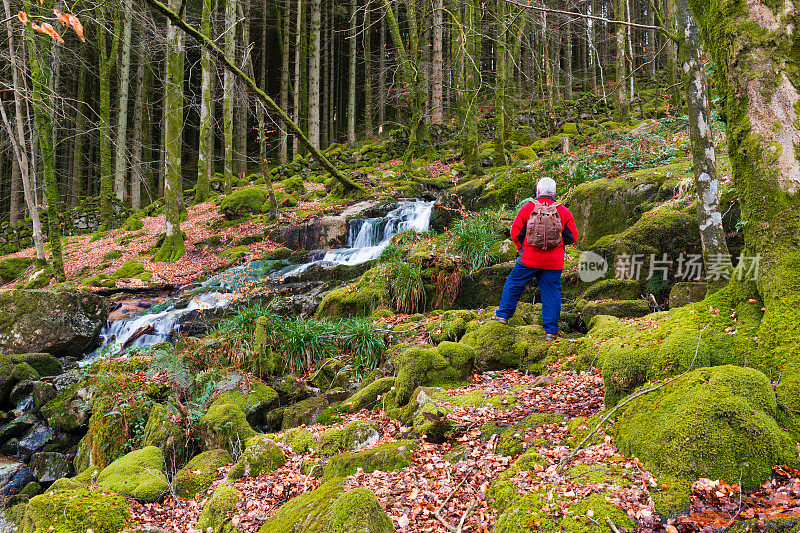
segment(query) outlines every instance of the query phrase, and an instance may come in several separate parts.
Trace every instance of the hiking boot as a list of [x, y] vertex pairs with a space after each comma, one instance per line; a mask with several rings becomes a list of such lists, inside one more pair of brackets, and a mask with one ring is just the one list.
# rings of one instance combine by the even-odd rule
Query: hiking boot
[[548, 342], [556, 341], [557, 335], [550, 334], [546, 334], [545, 339]]
[[507, 325], [508, 323], [508, 319], [496, 316], [494, 316], [490, 318], [490, 320], [498, 322], [502, 324]]

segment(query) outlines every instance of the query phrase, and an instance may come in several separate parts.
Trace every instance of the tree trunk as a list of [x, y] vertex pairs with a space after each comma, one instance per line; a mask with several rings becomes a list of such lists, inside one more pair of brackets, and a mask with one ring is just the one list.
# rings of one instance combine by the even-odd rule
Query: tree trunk
[[[137, 59], [138, 65], [135, 82], [131, 150], [131, 191], [130, 195], [131, 207], [135, 210], [141, 209], [141, 195], [144, 178], [143, 159], [143, 129], [150, 126], [145, 126], [145, 75], [147, 55], [146, 41], [140, 38], [137, 48]], [[198, 187], [201, 185], [198, 180]]]
[[[112, 144], [111, 107], [111, 76], [116, 61], [119, 42], [119, 16], [114, 16], [114, 29], [111, 35], [111, 49], [108, 48], [106, 31], [100, 26], [98, 27], [97, 38], [99, 51], [98, 55], [99, 67], [99, 118], [100, 124], [99, 131], [100, 139], [99, 143], [100, 167], [100, 218], [105, 229], [112, 229], [114, 215], [112, 206], [114, 173]], [[106, 8], [102, 5], [98, 5], [95, 10], [96, 19], [101, 23], [106, 21]]]
[[444, 62], [443, 53], [443, 23], [444, 5], [443, 0], [434, 0], [433, 15], [432, 60], [432, 84], [431, 107], [432, 113], [431, 122], [439, 124], [443, 122], [443, 66]]
[[19, 222], [22, 209], [20, 198], [22, 191], [22, 182], [19, 163], [12, 153], [10, 161], [11, 166], [10, 177], [10, 191], [11, 193], [9, 209], [9, 221], [12, 226], [14, 226]]
[[[282, 29], [281, 71], [280, 104], [282, 109], [287, 110], [289, 102], [289, 68], [290, 46], [290, 38], [291, 32], [290, 27], [291, 13], [290, 4], [288, 1], [283, 9], [281, 25]], [[279, 160], [280, 164], [288, 164], [288, 132], [281, 126], [279, 133], [280, 139]], [[266, 56], [266, 44], [262, 53]]]
[[[301, 77], [301, 55], [303, 27], [302, 22], [302, 0], [297, 0], [296, 26], [295, 47], [294, 76], [294, 88], [293, 111], [292, 117], [295, 123], [300, 124], [302, 82]], [[296, 134], [293, 138], [293, 158], [299, 154], [300, 146], [300, 139]]]
[[462, 6], [460, 65], [460, 79], [464, 81], [460, 91], [461, 125], [461, 135], [460, 142], [462, 150], [462, 157], [468, 174], [475, 176], [482, 174], [482, 163], [479, 156], [478, 145], [477, 116], [480, 84], [481, 44], [481, 36], [478, 30], [476, 18], [476, 13], [480, 13], [478, 0], [465, 0]]
[[571, 22], [567, 22], [565, 28], [564, 54], [565, 64], [564, 70], [565, 72], [565, 78], [564, 85], [565, 91], [564, 96], [567, 101], [571, 101], [573, 98], [573, 57], [572, 26]]
[[[180, 229], [180, 216], [183, 199], [181, 164], [183, 115], [184, 53], [185, 34], [175, 26], [168, 23], [167, 30], [166, 67], [166, 76], [164, 86], [164, 114], [165, 144], [164, 148], [165, 158], [165, 223], [166, 231], [163, 245], [153, 257], [153, 261], [174, 262], [184, 254], [184, 236]], [[171, 6], [174, 11], [180, 8], [181, 0], [172, 0]]]
[[[798, 9], [797, 0], [787, 0], [777, 5], [756, 0], [733, 9], [723, 0], [689, 0], [715, 66], [717, 88], [725, 103], [727, 138], [734, 183], [740, 199], [741, 215], [744, 224], [745, 253], [750, 256], [760, 255], [758, 275], [754, 283], [733, 282], [733, 288], [756, 321], [761, 314], [762, 301], [765, 310], [760, 322], [757, 340], [748, 341], [751, 351], [747, 363], [779, 379], [776, 390], [778, 402], [796, 410], [800, 407], [800, 333], [796, 325], [800, 322], [800, 248], [797, 238], [800, 228], [800, 81], [797, 76], [800, 64], [796, 29], [786, 22]], [[746, 299], [755, 287], [757, 303], [749, 304]], [[795, 415], [784, 427], [797, 428], [798, 423]]]
[[[618, 121], [622, 123], [627, 123], [629, 119], [629, 106], [626, 87], [626, 27], [624, 24], [617, 24], [616, 31], [616, 87], [615, 85], [617, 107], [616, 112]], [[626, 17], [626, 0], [616, 0], [615, 7], [616, 10], [615, 15], [617, 20], [624, 21]]]
[[[225, 192], [229, 193], [232, 187], [234, 174], [234, 100], [235, 78], [233, 73], [227, 70], [224, 72], [223, 87], [223, 93], [224, 169]], [[226, 0], [224, 53], [230, 62], [236, 63], [236, 28], [237, 0]]]
[[[198, 159], [198, 173], [195, 191], [194, 203], [203, 203], [208, 199], [210, 192], [210, 182], [213, 177], [214, 171], [213, 157], [214, 153], [214, 99], [212, 93], [212, 78], [215, 72], [215, 68], [208, 50], [204, 49], [201, 52], [201, 98], [200, 111]], [[213, 38], [211, 25], [211, 21], [215, 14], [213, 0], [202, 0], [201, 31], [206, 35]]]
[[[677, 74], [676, 57], [677, 53], [675, 43], [669, 38], [665, 47], [667, 62], [666, 68], [667, 70], [667, 83], [671, 104], [676, 107], [680, 105], [680, 91], [679, 82], [677, 79]], [[676, 33], [676, 23], [675, 0], [664, 0], [665, 22], [667, 27], [667, 31], [671, 34]]]
[[367, 139], [373, 137], [373, 106], [372, 83], [372, 37], [370, 5], [369, 0], [367, 0], [363, 20], [364, 64], [364, 115], [365, 119], [364, 130], [364, 134]]
[[320, 149], [320, 68], [321, 46], [321, 0], [310, 0], [310, 7], [309, 43], [308, 50], [309, 55], [308, 78], [308, 138], [314, 147]]
[[131, 0], [124, 0], [123, 17], [124, 17], [118, 93], [119, 109], [117, 117], [116, 146], [114, 178], [114, 185], [116, 197], [121, 201], [125, 199], [126, 187], [127, 163], [126, 148], [128, 144], [127, 135], [128, 106], [130, 79], [131, 46], [133, 19], [133, 8]]
[[[249, 101], [246, 87], [242, 80], [237, 79], [234, 84], [234, 112], [235, 122], [234, 127], [236, 176], [239, 180], [247, 175], [247, 164], [248, 160], [247, 141], [249, 111]], [[248, 52], [250, 48], [250, 2], [237, 0], [237, 11], [239, 18], [242, 22], [239, 26], [241, 31], [239, 41], [244, 45], [239, 47], [241, 57], [238, 62], [242, 70], [246, 70], [244, 63], [251, 60], [252, 54]]]
[[496, 121], [494, 145], [494, 162], [496, 166], [503, 166], [507, 164], [505, 152], [506, 86], [506, 44], [507, 40], [506, 17], [506, 0], [497, 0], [496, 4], [495, 41], [495, 109]]
[[356, 140], [356, 88], [357, 42], [357, 14], [358, 4], [357, 0], [350, 0], [349, 32], [348, 37], [349, 50], [348, 57], [349, 62], [348, 67], [348, 98], [347, 113], [348, 135], [347, 133], [348, 142], [351, 146], [355, 144]]
[[[646, 38], [646, 51], [647, 71], [651, 80], [656, 78], [656, 73], [657, 59], [656, 36], [655, 29], [647, 29], [645, 34]], [[655, 26], [655, 12], [652, 4], [648, 4], [646, 7], [646, 24], [649, 26]]]
[[[76, 207], [82, 192], [82, 182], [81, 178], [85, 173], [83, 158], [83, 144], [85, 124], [85, 109], [87, 74], [86, 76], [87, 69], [83, 63], [79, 67], [79, 74], [77, 96], [77, 100], [75, 104], [76, 117], [75, 118], [75, 132], [73, 142], [72, 161], [70, 207]], [[81, 58], [85, 60], [86, 56], [83, 47], [81, 50]]]
[[386, 32], [385, 17], [381, 17], [380, 28], [380, 37], [378, 75], [378, 130], [379, 134], [383, 132], [383, 127], [386, 121], [386, 56], [387, 52], [386, 41]]
[[[267, 183], [268, 187], [270, 206], [269, 216], [271, 221], [277, 220], [277, 201], [275, 196], [267, 158], [266, 119], [266, 111], [262, 103], [257, 102], [257, 116], [259, 131], [259, 141], [260, 145], [259, 162], [259, 167], [263, 176]], [[262, 39], [261, 84], [263, 92], [267, 90], [267, 3], [264, 1], [262, 11]], [[284, 54], [282, 60], [283, 66], [287, 68], [281, 72], [288, 72], [288, 54]], [[288, 30], [288, 14], [285, 18], [286, 22], [286, 27]], [[284, 38], [284, 43], [288, 45], [288, 41]]]

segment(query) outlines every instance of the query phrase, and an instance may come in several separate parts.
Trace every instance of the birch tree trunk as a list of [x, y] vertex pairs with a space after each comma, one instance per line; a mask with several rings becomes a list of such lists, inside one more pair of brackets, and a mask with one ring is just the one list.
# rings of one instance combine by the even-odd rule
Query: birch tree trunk
[[121, 52], [118, 97], [119, 111], [117, 117], [116, 145], [114, 179], [115, 194], [118, 200], [124, 200], [126, 191], [127, 161], [126, 150], [128, 142], [127, 136], [128, 106], [130, 79], [131, 46], [133, 19], [133, 6], [131, 0], [124, 0], [122, 47]]
[[[83, 144], [85, 124], [85, 106], [87, 77], [86, 73], [87, 69], [83, 64], [79, 66], [78, 88], [77, 99], [75, 105], [76, 114], [75, 121], [75, 132], [73, 141], [70, 206], [76, 207], [82, 191], [82, 182], [81, 178], [84, 174], [83, 161]], [[81, 48], [81, 59], [86, 59], [85, 51]]]
[[381, 17], [380, 28], [380, 36], [378, 74], [378, 130], [379, 134], [383, 132], [383, 127], [386, 121], [386, 56], [387, 52], [386, 43], [386, 28], [385, 17]]
[[[180, 229], [180, 217], [183, 198], [181, 163], [183, 117], [184, 53], [185, 34], [172, 24], [167, 25], [166, 74], [164, 89], [164, 116], [165, 144], [164, 148], [165, 172], [165, 223], [166, 231], [163, 245], [153, 257], [153, 261], [174, 262], [183, 255], [185, 247], [183, 234]], [[180, 8], [181, 0], [172, 0], [171, 6], [174, 11]]]
[[[646, 41], [647, 39], [645, 50], [646, 50], [647, 70], [648, 74], [651, 79], [655, 79], [656, 73], [657, 59], [656, 55], [657, 51], [656, 44], [656, 36], [655, 29], [646, 29]], [[651, 4], [646, 6], [646, 24], [649, 26], [655, 26], [655, 13], [653, 5]]]
[[[203, 203], [208, 199], [210, 192], [210, 182], [213, 177], [214, 169], [213, 159], [214, 151], [214, 133], [213, 129], [214, 117], [214, 99], [212, 93], [212, 78], [216, 72], [209, 50], [201, 49], [201, 98], [200, 111], [198, 159], [198, 173], [195, 191], [194, 203]], [[213, 0], [202, 0], [201, 31], [206, 35], [213, 38], [211, 30], [211, 20], [215, 17]]]
[[11, 162], [10, 181], [10, 190], [11, 194], [9, 210], [9, 221], [12, 226], [15, 226], [19, 222], [22, 209], [20, 198], [22, 195], [23, 189], [19, 163], [16, 159], [12, 152]]
[[[234, 83], [234, 135], [236, 175], [239, 180], [246, 176], [248, 158], [247, 141], [249, 110], [249, 100], [246, 86], [242, 80], [236, 79]], [[238, 62], [242, 70], [246, 70], [245, 63], [252, 59], [250, 36], [250, 2], [243, 0], [237, 2], [237, 13], [241, 22], [237, 25], [240, 30], [240, 43], [243, 43], [238, 48], [241, 56]]]
[[[679, 82], [677, 79], [677, 71], [676, 58], [677, 52], [675, 43], [670, 39], [668, 39], [665, 47], [666, 55], [667, 84], [671, 102], [676, 108], [680, 102], [680, 91]], [[676, 32], [676, 17], [675, 0], [664, 0], [664, 6], [666, 29], [672, 35]]]
[[[292, 118], [295, 123], [300, 124], [301, 102], [301, 89], [302, 85], [301, 74], [301, 69], [302, 27], [302, 0], [297, 0], [295, 48], [294, 75], [294, 88], [293, 111]], [[300, 139], [296, 134], [293, 138], [293, 158], [299, 154], [300, 146]]]

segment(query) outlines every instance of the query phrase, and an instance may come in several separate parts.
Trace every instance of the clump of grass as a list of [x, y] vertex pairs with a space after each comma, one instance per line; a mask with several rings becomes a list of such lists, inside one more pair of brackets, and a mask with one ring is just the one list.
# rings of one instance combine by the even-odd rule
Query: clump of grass
[[471, 215], [455, 222], [451, 228], [454, 238], [453, 245], [456, 253], [461, 256], [475, 270], [489, 265], [492, 261], [497, 259], [492, 246], [500, 237], [495, 225], [496, 220], [494, 215], [486, 210]]
[[396, 261], [390, 264], [390, 292], [389, 296], [393, 306], [398, 312], [411, 314], [425, 309], [426, 298], [425, 289], [420, 266], [412, 263]]

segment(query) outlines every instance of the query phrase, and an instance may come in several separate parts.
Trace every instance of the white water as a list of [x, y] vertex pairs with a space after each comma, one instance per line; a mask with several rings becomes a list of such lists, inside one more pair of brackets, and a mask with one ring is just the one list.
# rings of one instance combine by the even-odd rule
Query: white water
[[[325, 253], [323, 259], [300, 265], [292, 265], [271, 274], [270, 278], [281, 278], [290, 274], [297, 274], [315, 266], [354, 265], [378, 258], [394, 236], [406, 230], [428, 231], [433, 203], [417, 200], [400, 201], [397, 207], [382, 218], [358, 219], [350, 222], [347, 248], [331, 250]], [[175, 308], [175, 303], [162, 311], [118, 320], [104, 326], [100, 333], [100, 347], [81, 360], [79, 365], [84, 366], [100, 358], [113, 356], [123, 351], [126, 343], [142, 329], [152, 325], [153, 331], [140, 336], [131, 342], [129, 346], [151, 345], [171, 341], [179, 329], [180, 319], [192, 311], [218, 308], [227, 306], [233, 295], [219, 292], [206, 292], [193, 297], [187, 307]], [[235, 290], [237, 276], [232, 275], [241, 270], [254, 270], [249, 267], [257, 262], [246, 265], [238, 266], [208, 280], [203, 286], [218, 286], [224, 290]]]
[[399, 202], [397, 207], [382, 218], [376, 218], [352, 220], [350, 224], [347, 248], [330, 250], [321, 259], [304, 264], [285, 268], [274, 273], [270, 277], [277, 278], [299, 273], [316, 266], [355, 265], [378, 258], [394, 236], [405, 231], [412, 230], [423, 232], [429, 229], [431, 213], [434, 202], [414, 200]]

